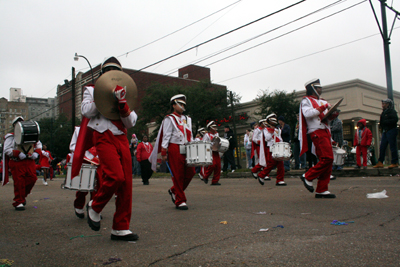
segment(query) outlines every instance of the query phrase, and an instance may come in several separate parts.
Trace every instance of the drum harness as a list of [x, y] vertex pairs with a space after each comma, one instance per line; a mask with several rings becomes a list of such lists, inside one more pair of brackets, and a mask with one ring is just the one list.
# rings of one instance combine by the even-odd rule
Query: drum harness
[[[182, 154], [186, 154], [186, 143], [188, 143], [187, 134], [186, 129], [189, 129], [184, 121], [183, 120], [181, 123], [180, 118], [178, 118], [175, 114], [171, 113], [173, 114], [169, 114], [174, 118], [176, 122], [179, 126], [183, 126], [184, 141], [184, 145], [179, 145], [180, 149], [180, 153]], [[185, 115], [186, 120], [185, 121], [187, 121], [187, 116]]]

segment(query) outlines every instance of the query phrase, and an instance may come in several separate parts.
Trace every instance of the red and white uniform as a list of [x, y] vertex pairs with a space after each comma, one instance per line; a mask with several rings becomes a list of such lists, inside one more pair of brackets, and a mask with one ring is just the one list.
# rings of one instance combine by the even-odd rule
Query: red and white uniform
[[363, 130], [361, 130], [361, 138], [359, 138], [359, 129], [356, 130], [355, 133], [353, 145], [356, 146], [356, 156], [357, 166], [361, 166], [361, 155], [363, 155], [363, 166], [367, 166], [368, 156], [367, 158], [368, 148], [372, 142], [372, 133], [366, 126], [366, 119], [362, 119], [358, 121], [358, 123], [362, 123], [364, 126]]
[[187, 187], [195, 174], [195, 168], [186, 166], [186, 154], [180, 154], [180, 145], [182, 145], [193, 140], [191, 118], [187, 116], [174, 113], [166, 116], [163, 121], [159, 130], [156, 143], [153, 151], [149, 159], [152, 164], [153, 171], [156, 171], [157, 157], [158, 153], [166, 154], [166, 150], [168, 150], [168, 161], [172, 174], [173, 185], [171, 188], [172, 193], [175, 194], [175, 205], [178, 206], [183, 203], [186, 203], [186, 197], [184, 191]]
[[46, 150], [41, 150], [40, 159], [39, 158], [39, 163], [41, 166], [41, 168], [45, 168], [48, 169], [50, 168], [50, 164], [53, 159], [53, 157], [51, 155], [50, 151]]
[[[28, 156], [24, 159], [20, 159], [19, 155], [21, 152], [17, 150], [17, 146], [15, 142], [13, 133], [9, 133], [4, 137], [3, 158], [3, 185], [7, 184], [9, 180], [8, 173], [10, 169], [13, 178], [14, 184], [14, 201], [12, 205], [15, 207], [21, 204], [25, 204], [26, 198], [30, 193], [35, 184], [37, 179], [36, 172], [36, 168], [35, 161]], [[40, 141], [35, 144], [35, 153], [40, 154], [42, 147]]]
[[[202, 168], [203, 173], [203, 179], [208, 180], [208, 179], [213, 172], [214, 172], [212, 182], [210, 183], [214, 184], [218, 182], [220, 178], [221, 170], [221, 160], [220, 155], [218, 151], [212, 151], [213, 164]], [[211, 142], [213, 138], [218, 136], [220, 135], [216, 132], [215, 134], [209, 133], [207, 133], [204, 135], [202, 140], [206, 142]]]
[[330, 176], [332, 171], [333, 155], [330, 130], [327, 123], [321, 121], [324, 116], [327, 112], [328, 102], [322, 99], [318, 99], [313, 96], [307, 96], [302, 99], [300, 106], [299, 117], [300, 126], [299, 124], [300, 156], [306, 152], [308, 148], [306, 134], [309, 134], [313, 143], [313, 152], [319, 159], [318, 163], [307, 171], [304, 178], [309, 181], [316, 179], [318, 179], [318, 185], [317, 183], [316, 193], [322, 193], [328, 190], [328, 185], [330, 180]]
[[276, 165], [277, 169], [276, 184], [277, 184], [284, 181], [284, 172], [285, 174], [283, 161], [277, 161], [273, 159], [271, 149], [272, 145], [277, 142], [282, 142], [281, 134], [281, 130], [278, 128], [266, 127], [265, 130], [265, 134], [267, 161], [267, 167], [262, 170], [258, 175], [259, 177], [264, 178], [269, 175], [269, 174]]
[[257, 165], [259, 160], [260, 149], [260, 145], [262, 138], [262, 129], [264, 128], [259, 127], [255, 129], [254, 128], [252, 140], [251, 158], [254, 158], [255, 165]]
[[[100, 177], [101, 179], [101, 172], [100, 161], [97, 155], [96, 149], [97, 148], [93, 147], [92, 148], [88, 150], [85, 152], [84, 163], [89, 163], [97, 165], [96, 174], [97, 183], [96, 184], [96, 190], [91, 192], [90, 199], [92, 200], [95, 195], [99, 189], [99, 188], [101, 184]], [[89, 192], [77, 191], [76, 193], [76, 197], [74, 201], [74, 207], [78, 209], [84, 209], [86, 200], [86, 196]], [[70, 143], [70, 149], [71, 153], [68, 154], [67, 159], [67, 163], [72, 163], [73, 155], [73, 154], [75, 150], [77, 140], [79, 133], [80, 127], [75, 127], [75, 130]]]
[[100, 114], [95, 104], [93, 95], [95, 87], [87, 86], [84, 91], [82, 104], [81, 107], [82, 115], [90, 119], [86, 127], [93, 129], [92, 141], [95, 147], [102, 166], [102, 176], [100, 188], [93, 199], [92, 208], [95, 212], [100, 213], [114, 194], [118, 195], [116, 202], [116, 211], [114, 215], [112, 230], [129, 230], [132, 206], [132, 162], [130, 153], [128, 140], [126, 136], [126, 129], [134, 126], [137, 119], [137, 114], [133, 111], [126, 117], [121, 117], [121, 120], [111, 121]]
[[265, 137], [266, 130], [265, 127], [259, 127], [254, 130], [253, 137], [254, 150], [257, 152], [258, 158], [256, 158], [256, 160], [257, 164], [252, 168], [251, 172], [256, 173], [260, 171], [267, 166], [266, 150]]

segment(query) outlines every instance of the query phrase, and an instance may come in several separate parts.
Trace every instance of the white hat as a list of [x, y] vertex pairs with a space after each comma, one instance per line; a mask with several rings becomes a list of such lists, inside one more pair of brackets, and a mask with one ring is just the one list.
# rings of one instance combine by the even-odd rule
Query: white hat
[[171, 104], [172, 102], [176, 103], [178, 102], [183, 104], [186, 105], [186, 96], [182, 94], [180, 94], [173, 96], [170, 100]]
[[215, 130], [216, 130], [217, 125], [216, 124], [214, 121], [212, 121], [207, 124], [207, 128], [211, 128]]
[[19, 116], [13, 119], [15, 120], [12, 121], [12, 125], [13, 125], [17, 122], [20, 121], [24, 121], [24, 118], [21, 116]]
[[271, 118], [275, 117], [276, 119], [277, 115], [273, 113], [269, 115], [266, 117], [266, 121], [267, 120], [270, 118]]
[[314, 87], [322, 87], [320, 83], [320, 80], [317, 78], [315, 78], [305, 83], [305, 85], [304, 85], [306, 88], [312, 84]]
[[260, 124], [265, 122], [266, 120], [267, 119], [263, 119], [259, 120], [259, 122]]

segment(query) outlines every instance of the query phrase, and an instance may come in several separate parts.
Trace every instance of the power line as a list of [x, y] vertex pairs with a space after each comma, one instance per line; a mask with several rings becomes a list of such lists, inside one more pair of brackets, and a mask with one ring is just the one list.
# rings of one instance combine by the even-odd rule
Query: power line
[[[321, 53], [338, 48], [349, 44], [364, 40], [375, 36], [380, 35], [380, 33], [376, 33], [376, 34], [371, 35], [361, 38], [348, 42], [335, 46], [328, 48], [315, 52], [299, 57], [286, 61], [279, 63], [266, 67], [253, 71], [237, 76], [227, 79], [224, 80], [219, 82], [220, 83], [224, 82], [245, 76], [264, 70], [268, 69], [298, 60]], [[393, 28], [396, 29], [400, 28], [400, 27]]]
[[292, 33], [321, 21], [327, 18], [331, 17], [340, 13], [356, 6], [362, 3], [367, 1], [368, 0], [364, 0], [360, 2], [341, 10], [333, 13], [320, 19], [316, 20], [312, 22], [302, 26], [290, 31], [278, 36], [263, 42], [256, 45], [243, 50], [226, 57], [206, 65], [204, 66], [209, 66], [227, 59], [237, 55], [248, 51], [262, 45]]
[[165, 61], [170, 59], [187, 52], [193, 49], [197, 48], [210, 42], [215, 40], [232, 33], [262, 20], [271, 16], [279, 13], [285, 10], [293, 7], [301, 3], [306, 1], [307, 0], [302, 0], [300, 1], [276, 11], [269, 14], [253, 21], [248, 23], [215, 37], [201, 43], [197, 45], [191, 47], [187, 49], [172, 55], [168, 57], [151, 64], [136, 71], [138, 72]]
[[178, 32], [195, 24], [201, 21], [218, 13], [236, 4], [243, 0], [239, 0], [223, 8], [204, 17], [181, 28], [170, 33], [166, 35], [148, 43], [132, 50], [118, 56], [117, 57], [117, 58], [121, 57], [125, 55], [127, 56], [130, 53], [138, 50], [156, 42], [161, 40]]

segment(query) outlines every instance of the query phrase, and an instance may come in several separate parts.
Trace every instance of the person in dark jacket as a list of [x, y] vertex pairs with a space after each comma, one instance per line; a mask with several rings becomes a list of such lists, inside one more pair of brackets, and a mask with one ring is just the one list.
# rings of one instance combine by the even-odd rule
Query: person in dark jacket
[[224, 161], [223, 172], [226, 172], [228, 167], [228, 162], [231, 166], [232, 173], [233, 172], [234, 172], [236, 168], [234, 157], [234, 150], [236, 147], [236, 142], [235, 137], [232, 130], [231, 130], [229, 126], [225, 126], [224, 131], [225, 131], [224, 138], [228, 139], [229, 143], [229, 147], [227, 151], [225, 152], [223, 157]]
[[[291, 141], [291, 133], [290, 135], [291, 129], [289, 125], [285, 123], [285, 120], [283, 116], [279, 116], [278, 118], [278, 122], [280, 126], [281, 130], [281, 135], [283, 142], [289, 143], [290, 145]], [[288, 161], [284, 161], [284, 168], [285, 172], [286, 172], [290, 171], [290, 160], [286, 160]]]
[[380, 117], [380, 127], [382, 131], [382, 137], [380, 146], [380, 150], [378, 162], [373, 168], [384, 168], [383, 161], [384, 163], [386, 149], [388, 144], [390, 144], [391, 156], [391, 165], [387, 167], [390, 169], [398, 167], [397, 137], [397, 126], [398, 118], [397, 113], [394, 107], [393, 101], [389, 99], [382, 100], [382, 105], [383, 111]]

